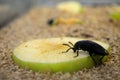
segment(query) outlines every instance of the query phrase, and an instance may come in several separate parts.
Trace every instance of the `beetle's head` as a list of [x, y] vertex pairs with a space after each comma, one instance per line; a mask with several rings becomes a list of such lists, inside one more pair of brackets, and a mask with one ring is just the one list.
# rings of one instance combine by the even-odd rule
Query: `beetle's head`
[[74, 54], [76, 51], [76, 49], [74, 47], [73, 50]]
[[77, 51], [77, 50], [74, 46], [72, 49], [74, 53]]

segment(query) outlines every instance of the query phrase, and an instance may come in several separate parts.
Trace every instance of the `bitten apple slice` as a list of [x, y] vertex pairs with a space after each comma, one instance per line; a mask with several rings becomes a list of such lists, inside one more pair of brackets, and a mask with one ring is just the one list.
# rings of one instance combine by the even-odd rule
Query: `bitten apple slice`
[[77, 14], [83, 11], [83, 8], [80, 3], [73, 1], [66, 1], [68, 2], [63, 2], [58, 4], [57, 7], [58, 9], [62, 11], [71, 13], [76, 14]]
[[[92, 59], [89, 55], [87, 51], [83, 51], [81, 50], [78, 57], [73, 57], [76, 56], [76, 53], [75, 53], [71, 50], [66, 53], [61, 53], [68, 49], [68, 47], [62, 44], [65, 43], [72, 42], [73, 44], [80, 40], [84, 40], [79, 38], [61, 37], [63, 38], [54, 38], [42, 39], [34, 40], [23, 43], [14, 49], [13, 54], [12, 56], [14, 61], [22, 67], [32, 69], [34, 71], [45, 72], [49, 71], [50, 72], [59, 72], [57, 71], [66, 72], [72, 72], [76, 71], [81, 70], [84, 68], [90, 68], [94, 66], [95, 64]], [[109, 45], [102, 42], [96, 41], [94, 41], [101, 45], [106, 49], [109, 50]], [[100, 58], [100, 56], [93, 56], [97, 59], [96, 60], [97, 62]], [[103, 59], [103, 62], [106, 61], [107, 57], [106, 55]]]
[[68, 25], [75, 24], [83, 24], [85, 22], [77, 18], [72, 17], [70, 18], [66, 18], [60, 17], [55, 19], [50, 19], [48, 22], [48, 24], [52, 26], [60, 24]]

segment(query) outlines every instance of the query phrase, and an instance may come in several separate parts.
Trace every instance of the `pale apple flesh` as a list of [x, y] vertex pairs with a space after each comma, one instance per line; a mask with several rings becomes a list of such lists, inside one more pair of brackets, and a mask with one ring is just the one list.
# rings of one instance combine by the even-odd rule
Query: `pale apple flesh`
[[58, 10], [71, 13], [76, 14], [77, 14], [83, 11], [83, 8], [80, 3], [73, 1], [69, 1], [67, 2], [63, 2], [58, 4], [57, 6]]
[[[62, 52], [67, 50], [69, 47], [62, 45], [64, 43], [72, 42], [73, 44], [78, 41], [84, 39], [77, 38], [73, 38], [65, 37], [63, 38], [54, 38], [35, 40], [29, 41], [22, 44], [16, 48], [15, 48], [13, 52], [13, 56], [12, 56], [14, 61], [22, 67], [32, 69], [30, 70], [41, 72], [60, 72], [58, 71], [65, 72], [72, 72], [84, 69], [85, 68], [90, 68], [94, 66], [95, 64], [91, 57], [89, 55], [87, 51], [79, 51], [79, 56], [75, 58], [76, 53], [74, 53], [71, 49], [70, 51], [66, 53], [62, 53]], [[109, 45], [98, 41], [95, 41], [104, 47], [105, 49], [109, 50]], [[97, 62], [99, 62], [100, 56], [96, 56], [94, 57]], [[102, 62], [106, 61], [108, 56], [105, 56], [102, 61]]]

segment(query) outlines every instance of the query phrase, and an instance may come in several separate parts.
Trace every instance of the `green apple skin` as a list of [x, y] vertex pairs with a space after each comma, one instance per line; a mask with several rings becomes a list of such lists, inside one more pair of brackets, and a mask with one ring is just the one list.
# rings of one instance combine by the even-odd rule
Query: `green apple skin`
[[115, 12], [110, 15], [113, 20], [120, 20], [120, 12]]
[[[22, 67], [25, 68], [30, 69], [34, 71], [41, 72], [53, 72], [51, 73], [58, 72], [64, 72], [62, 73], [67, 72], [73, 72], [84, 69], [85, 68], [93, 68], [91, 67], [95, 66], [95, 64], [90, 56], [84, 57], [86, 58], [82, 58], [75, 60], [66, 62], [52, 63], [42, 63], [28, 62], [23, 61], [19, 59], [15, 56], [14, 55], [13, 53], [12, 57], [14, 61]], [[94, 58], [96, 59], [97, 63], [100, 58], [100, 56], [96, 56], [98, 55], [94, 56]], [[107, 60], [108, 56], [105, 56], [102, 61], [103, 62], [105, 62]], [[109, 49], [108, 50], [109, 52]]]

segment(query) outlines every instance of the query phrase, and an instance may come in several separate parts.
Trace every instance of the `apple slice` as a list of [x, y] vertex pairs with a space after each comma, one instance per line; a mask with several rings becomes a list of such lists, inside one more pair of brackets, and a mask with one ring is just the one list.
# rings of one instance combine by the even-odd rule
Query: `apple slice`
[[114, 20], [118, 20], [116, 21], [120, 20], [120, 12], [114, 12], [109, 16]]
[[74, 24], [83, 24], [85, 22], [77, 18], [72, 17], [70, 18], [66, 18], [60, 17], [55, 19], [50, 19], [48, 22], [49, 25], [53, 26], [59, 24], [69, 25]]
[[[24, 43], [20, 45], [14, 49], [12, 57], [14, 61], [22, 67], [32, 69], [33, 71], [46, 72], [48, 71], [53, 72], [59, 72], [57, 71], [66, 72], [72, 72], [80, 70], [84, 68], [90, 68], [94, 66], [95, 64], [89, 55], [87, 51], [83, 51], [81, 50], [78, 57], [73, 57], [77, 55], [71, 50], [66, 53], [61, 53], [69, 48], [68, 47], [61, 44], [65, 43], [72, 42], [73, 44], [80, 40], [84, 40], [79, 38], [61, 37], [63, 38], [55, 38], [41, 39], [29, 41]], [[102, 42], [96, 41], [94, 41], [101, 45], [106, 49], [109, 50], [109, 45]], [[95, 56], [96, 60], [96, 61], [100, 59], [100, 56]], [[106, 61], [107, 57], [106, 55], [103, 59], [103, 62]]]
[[83, 7], [81, 6], [82, 5], [77, 2], [73, 1], [66, 1], [68, 2], [63, 2], [58, 4], [57, 6], [58, 10], [60, 10], [65, 12], [74, 13], [72, 14], [77, 14], [83, 11]]
[[110, 17], [114, 20], [120, 21], [120, 6], [114, 6], [112, 9], [112, 13], [111, 11]]

